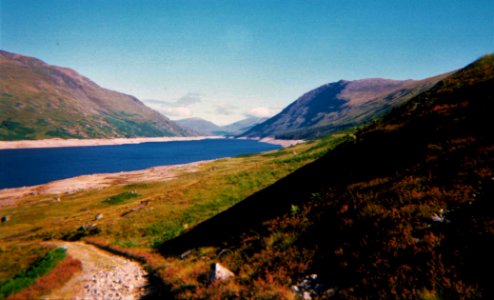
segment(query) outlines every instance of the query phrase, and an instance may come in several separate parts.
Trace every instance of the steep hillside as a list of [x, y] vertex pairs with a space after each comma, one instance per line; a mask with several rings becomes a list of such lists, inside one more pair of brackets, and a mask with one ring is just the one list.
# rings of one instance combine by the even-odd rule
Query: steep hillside
[[[318, 296], [323, 298], [364, 299], [392, 298], [407, 299], [493, 299], [492, 288], [488, 272], [493, 269], [494, 237], [494, 139], [491, 113], [494, 108], [494, 55], [489, 55], [440, 81], [435, 87], [417, 96], [379, 121], [371, 124], [357, 134], [355, 141], [343, 144], [313, 163], [308, 165], [177, 238], [164, 243], [161, 247], [169, 262], [187, 270], [178, 275], [165, 271], [162, 276], [169, 281], [178, 298], [200, 297], [286, 298], [293, 294]], [[235, 281], [208, 287], [199, 270], [204, 261], [218, 261], [236, 273]], [[195, 277], [196, 283], [180, 286], [184, 277]], [[186, 258], [173, 260], [172, 256], [193, 249]]]
[[7, 52], [0, 50], [0, 140], [40, 139], [57, 137], [64, 138], [92, 138], [189, 135], [191, 132], [180, 127], [161, 114], [147, 107], [134, 97], [102, 88], [73, 70], [49, 65], [37, 59]]
[[405, 102], [414, 96], [430, 88], [445, 75], [443, 75], [418, 81], [410, 80], [401, 81], [397, 80], [375, 79], [367, 79], [352, 81], [340, 81], [324, 85], [303, 95], [277, 115], [245, 132], [241, 136], [256, 137], [264, 137], [268, 136], [286, 139], [301, 139], [314, 138], [358, 125], [384, 114], [394, 107]]
[[254, 126], [266, 120], [266, 118], [248, 117], [248, 118], [238, 121], [228, 125], [223, 126], [219, 126], [209, 121], [199, 118], [190, 118], [178, 120], [177, 119], [176, 123], [186, 128], [188, 128], [202, 134], [209, 135], [237, 135], [242, 133], [248, 130]]

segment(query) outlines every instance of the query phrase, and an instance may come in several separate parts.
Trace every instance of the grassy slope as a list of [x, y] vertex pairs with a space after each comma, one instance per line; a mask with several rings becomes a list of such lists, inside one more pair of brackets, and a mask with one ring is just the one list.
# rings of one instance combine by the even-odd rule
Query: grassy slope
[[2, 243], [0, 250], [0, 299], [33, 299], [45, 294], [53, 289], [61, 286], [76, 272], [80, 270], [80, 262], [66, 256], [66, 250], [59, 248], [53, 248], [45, 245], [41, 245], [37, 242], [18, 242]]
[[[227, 297], [282, 298], [290, 296], [289, 286], [307, 274], [317, 273], [324, 289], [335, 289], [338, 297], [350, 299], [375, 298], [492, 298], [491, 282], [483, 275], [493, 268], [494, 238], [493, 208], [494, 184], [493, 138], [491, 121], [494, 102], [494, 55], [489, 55], [443, 80], [431, 90], [418, 96], [383, 119], [358, 133], [356, 142], [345, 143], [315, 162], [304, 167], [266, 189], [253, 195], [232, 208], [197, 226], [191, 231], [163, 244], [161, 248], [165, 255], [197, 249], [184, 260], [169, 258], [170, 268], [161, 275], [172, 284], [178, 297], [188, 298]], [[204, 260], [221, 261], [237, 274], [237, 279], [227, 284], [207, 287], [203, 278], [208, 275]]]
[[[43, 252], [31, 258], [26, 242], [37, 251], [40, 246], [40, 240], [59, 239], [74, 239], [96, 234], [97, 238], [93, 240], [104, 246], [109, 246], [121, 253], [131, 253], [132, 257], [142, 261], [141, 256], [150, 264], [154, 260], [154, 269], [162, 269], [163, 260], [153, 253], [153, 247], [186, 231], [194, 225], [211, 217], [292, 172], [296, 169], [316, 159], [341, 142], [352, 138], [352, 132], [332, 135], [320, 141], [303, 144], [269, 153], [217, 160], [203, 165], [196, 172], [179, 174], [177, 178], [169, 181], [143, 184], [119, 185], [106, 189], [81, 192], [62, 196], [61, 202], [54, 201], [58, 195], [28, 196], [17, 206], [1, 209], [0, 215], [12, 215], [12, 220], [6, 223], [0, 224], [0, 241], [4, 246], [0, 249], [1, 281], [6, 280], [28, 266], [37, 257], [42, 256]], [[96, 213], [103, 213], [103, 219], [95, 220]], [[26, 250], [17, 252], [16, 248]]]
[[[126, 246], [149, 247], [176, 236], [196, 224], [222, 211], [255, 192], [273, 183], [303, 165], [319, 157], [336, 144], [352, 137], [351, 133], [335, 135], [320, 141], [303, 144], [271, 153], [223, 159], [201, 165], [196, 172], [178, 174], [177, 178], [169, 181], [143, 184], [119, 185], [106, 189], [85, 191], [61, 196], [61, 202], [54, 201], [58, 195], [27, 195], [18, 206], [5, 208], [0, 211], [0, 215], [12, 215], [12, 220], [1, 225], [0, 240], [13, 242], [21, 240], [40, 238], [44, 239], [63, 238], [74, 239], [90, 232], [97, 233], [109, 243]], [[94, 220], [97, 213], [103, 213], [102, 220]], [[92, 230], [92, 224], [96, 225], [97, 229]]]
[[50, 251], [38, 259], [34, 262], [26, 269], [21, 272], [15, 274], [15, 276], [2, 283], [0, 286], [0, 298], [6, 297], [10, 295], [18, 292], [30, 285], [36, 282], [37, 278], [45, 275], [51, 271], [59, 262], [65, 258], [66, 254], [65, 249], [59, 248]]
[[16, 274], [26, 269], [35, 261], [49, 252], [51, 248], [46, 246], [41, 246], [36, 243], [30, 242], [17, 242], [13, 243], [3, 241], [0, 247], [0, 283], [2, 283]]

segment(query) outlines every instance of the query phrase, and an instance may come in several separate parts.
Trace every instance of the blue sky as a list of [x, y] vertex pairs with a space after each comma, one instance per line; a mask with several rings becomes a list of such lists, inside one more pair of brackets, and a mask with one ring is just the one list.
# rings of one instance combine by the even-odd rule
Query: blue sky
[[179, 1], [123, 0], [0, 0], [0, 49], [36, 57], [52, 64], [72, 68], [104, 87], [134, 95], [173, 119], [193, 116], [202, 117], [220, 124], [226, 124], [243, 118], [247, 115], [268, 115], [279, 111], [305, 92], [323, 84], [343, 79], [349, 80], [376, 77], [396, 79], [420, 79], [459, 68], [487, 53], [494, 52], [494, 1], [477, 0], [473, 1], [422, 1], [418, 0], [396, 1], [281, 1], [259, 0], [237, 1], [183, 0]]

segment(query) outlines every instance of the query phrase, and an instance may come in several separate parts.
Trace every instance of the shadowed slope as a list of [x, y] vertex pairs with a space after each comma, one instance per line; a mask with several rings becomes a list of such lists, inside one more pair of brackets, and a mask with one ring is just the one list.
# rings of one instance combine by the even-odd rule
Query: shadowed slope
[[494, 223], [493, 218], [494, 139], [491, 113], [494, 108], [494, 55], [489, 55], [440, 81], [437, 85], [358, 133], [355, 141], [341, 145], [322, 158], [290, 175], [213, 218], [200, 224], [187, 233], [163, 244], [161, 250], [165, 254], [177, 253], [197, 247], [212, 246], [230, 249], [230, 253], [220, 259], [242, 278], [246, 297], [255, 294], [254, 284], [269, 281], [271, 286], [285, 286], [307, 273], [319, 273], [322, 286], [336, 290], [339, 297], [351, 299], [394, 297], [401, 298], [417, 298], [431, 296], [450, 298], [488, 298], [492, 295], [489, 281], [483, 274], [493, 268]]

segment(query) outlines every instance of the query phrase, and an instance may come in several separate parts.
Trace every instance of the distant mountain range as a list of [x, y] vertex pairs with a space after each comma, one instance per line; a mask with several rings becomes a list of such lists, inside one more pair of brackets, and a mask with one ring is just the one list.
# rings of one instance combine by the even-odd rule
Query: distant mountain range
[[366, 79], [351, 81], [343, 80], [321, 86], [304, 94], [274, 117], [267, 119], [251, 117], [226, 126], [219, 126], [211, 122], [198, 118], [183, 119], [175, 122], [146, 106], [135, 97], [103, 88], [73, 70], [49, 65], [37, 59], [0, 50], [0, 140], [40, 139], [47, 138], [96, 138], [203, 135], [226, 135], [246, 137], [275, 137], [281, 139], [308, 139], [320, 137], [339, 130], [356, 126], [381, 116], [420, 93], [426, 91], [449, 74], [445, 74], [421, 80], [408, 80]]
[[193, 131], [180, 127], [161, 114], [151, 109], [132, 96], [102, 88], [95, 83], [71, 69], [49, 65], [38, 59], [0, 50], [0, 140], [10, 140], [56, 138], [100, 138], [123, 137], [180, 136], [194, 135]]
[[178, 124], [183, 127], [188, 128], [197, 132], [201, 134], [208, 135], [226, 135], [233, 136], [238, 135], [249, 130], [254, 126], [268, 119], [267, 118], [249, 117], [248, 118], [238, 121], [228, 125], [223, 126], [219, 126], [209, 121], [199, 118], [190, 118], [174, 121]]
[[321, 86], [304, 94], [277, 115], [241, 134], [247, 137], [274, 137], [282, 139], [304, 139], [320, 137], [342, 129], [353, 127], [383, 115], [392, 108], [404, 103], [416, 95], [427, 90], [448, 74], [444, 74], [422, 80], [407, 80], [367, 79], [351, 81], [343, 80]]

